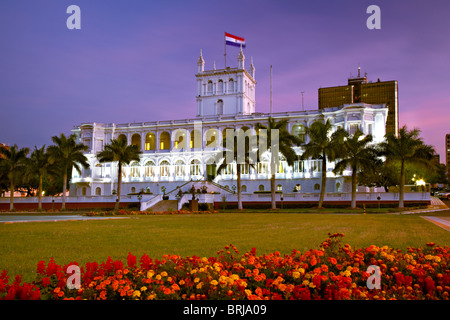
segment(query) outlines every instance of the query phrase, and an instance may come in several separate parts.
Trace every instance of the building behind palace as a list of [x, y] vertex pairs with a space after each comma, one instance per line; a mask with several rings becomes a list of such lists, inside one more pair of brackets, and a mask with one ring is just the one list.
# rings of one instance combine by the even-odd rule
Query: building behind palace
[[347, 104], [355, 103], [384, 104], [388, 107], [388, 115], [386, 123], [386, 132], [398, 135], [399, 124], [398, 82], [396, 80], [388, 81], [380, 81], [379, 78], [376, 82], [368, 81], [366, 73], [363, 78], [360, 73], [360, 68], [358, 68], [358, 77], [349, 77], [347, 85], [323, 88], [319, 88], [318, 93], [319, 110], [325, 109], [325, 108]]
[[[208, 181], [231, 191], [236, 189], [236, 164], [230, 164], [220, 176], [216, 172], [215, 154], [219, 151], [227, 129], [249, 130], [252, 135], [256, 134], [256, 123], [266, 124], [270, 115], [277, 120], [288, 119], [288, 130], [308, 143], [308, 138], [304, 129], [317, 120], [330, 120], [335, 131], [339, 126], [353, 133], [359, 128], [366, 134], [373, 134], [375, 143], [382, 141], [386, 131], [386, 122], [389, 117], [385, 102], [377, 104], [371, 104], [350, 100], [328, 107], [320, 106], [319, 110], [261, 113], [256, 111], [255, 91], [256, 87], [255, 70], [253, 62], [246, 68], [242, 48], [237, 58], [237, 67], [232, 68], [205, 70], [205, 62], [201, 52], [197, 62], [196, 87], [195, 97], [196, 101], [196, 116], [190, 119], [185, 119], [145, 122], [117, 124], [113, 123], [83, 123], [72, 130], [81, 142], [88, 146], [89, 150], [86, 154], [91, 167], [79, 174], [74, 170], [71, 182], [70, 195], [113, 195], [117, 188], [117, 165], [113, 163], [99, 163], [95, 156], [112, 139], [122, 136], [131, 144], [137, 145], [142, 152], [140, 159], [126, 166], [123, 171], [122, 193], [126, 194], [144, 191], [160, 194], [163, 186], [168, 192], [189, 181]], [[320, 192], [321, 184], [321, 160], [311, 159], [303, 160], [299, 158], [291, 168], [282, 158], [277, 168], [276, 177], [277, 190], [289, 193], [294, 191], [308, 193]], [[242, 193], [270, 190], [270, 166], [268, 157], [264, 157], [254, 168], [244, 167], [242, 175]], [[329, 162], [327, 174], [328, 178], [326, 192], [350, 192], [350, 172], [345, 172], [341, 175], [333, 175], [334, 164]], [[294, 147], [299, 157], [302, 153], [302, 147]]]

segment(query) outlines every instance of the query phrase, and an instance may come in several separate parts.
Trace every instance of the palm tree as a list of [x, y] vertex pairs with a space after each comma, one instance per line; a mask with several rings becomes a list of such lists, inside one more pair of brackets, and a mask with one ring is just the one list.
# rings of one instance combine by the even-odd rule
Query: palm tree
[[81, 166], [86, 169], [89, 168], [89, 162], [83, 152], [89, 149], [86, 145], [76, 142], [76, 135], [73, 134], [67, 137], [63, 134], [59, 136], [53, 136], [52, 140], [55, 144], [47, 148], [50, 164], [54, 164], [61, 168], [63, 177], [62, 207], [62, 210], [66, 210], [65, 209], [67, 186], [67, 178], [69, 169], [74, 168], [81, 174]]
[[269, 150], [270, 148], [271, 158], [271, 203], [272, 209], [276, 209], [276, 191], [275, 187], [276, 183], [275, 177], [276, 169], [276, 156], [274, 153], [278, 150], [279, 153], [284, 156], [288, 165], [292, 167], [297, 159], [297, 155], [293, 147], [294, 145], [298, 146], [302, 144], [303, 140], [298, 136], [290, 134], [287, 129], [288, 120], [284, 119], [277, 121], [271, 117], [269, 117], [267, 126], [260, 123], [256, 124], [259, 139], [266, 139], [267, 143], [266, 145]]
[[301, 158], [314, 158], [322, 160], [322, 172], [321, 189], [318, 207], [322, 209], [326, 186], [327, 161], [334, 161], [342, 150], [342, 144], [347, 133], [343, 128], [339, 128], [333, 133], [331, 133], [332, 125], [328, 119], [325, 123], [319, 120], [314, 122], [311, 126], [306, 128], [306, 134], [309, 136], [310, 140], [307, 144], [304, 144], [304, 152]]
[[[243, 209], [241, 193], [242, 193], [241, 182], [241, 177], [243, 166], [249, 165], [247, 166], [254, 168], [254, 164], [251, 160], [250, 152], [255, 152], [255, 150], [250, 151], [250, 144], [247, 138], [242, 131], [234, 132], [233, 139], [233, 143], [231, 147], [227, 145], [227, 141], [226, 137], [223, 137], [223, 150], [217, 153], [215, 159], [215, 163], [223, 162], [217, 167], [217, 174], [221, 174], [222, 171], [226, 169], [229, 164], [236, 163], [237, 186], [238, 204], [238, 211]], [[238, 147], [238, 143], [244, 143], [244, 147], [242, 150]]]
[[10, 197], [10, 210], [13, 211], [14, 209], [14, 195], [15, 187], [22, 181], [26, 166], [27, 156], [29, 152], [29, 148], [23, 148], [19, 149], [17, 145], [15, 145], [9, 148], [3, 147], [0, 148], [0, 171], [7, 179], [9, 183]]
[[126, 139], [113, 139], [110, 144], [104, 146], [104, 150], [99, 152], [97, 155], [97, 159], [102, 163], [109, 162], [118, 162], [118, 177], [117, 198], [115, 206], [115, 211], [119, 210], [120, 199], [122, 178], [122, 167], [124, 164], [128, 164], [132, 161], [140, 161], [140, 151], [136, 145], [127, 145]]
[[336, 163], [333, 173], [341, 173], [348, 167], [350, 167], [352, 171], [352, 199], [351, 208], [356, 208], [356, 199], [357, 175], [359, 171], [373, 172], [376, 168], [378, 161], [378, 151], [376, 147], [371, 144], [373, 140], [373, 136], [369, 134], [365, 136], [363, 132], [358, 129], [353, 136], [345, 138], [343, 145], [343, 155], [340, 161]]
[[50, 162], [49, 158], [49, 154], [45, 151], [45, 145], [38, 149], [35, 145], [35, 148], [31, 154], [29, 160], [27, 170], [27, 175], [31, 178], [32, 176], [37, 177], [39, 182], [38, 193], [38, 210], [42, 210], [42, 203], [43, 183], [43, 179], [49, 174], [53, 172], [53, 167]]
[[400, 179], [399, 202], [399, 207], [404, 208], [404, 197], [405, 175], [405, 164], [414, 164], [426, 167], [432, 167], [434, 162], [430, 161], [435, 153], [434, 147], [425, 144], [419, 136], [421, 131], [418, 129], [408, 130], [406, 126], [403, 126], [399, 131], [398, 136], [392, 133], [386, 134], [385, 139], [380, 145], [382, 151], [381, 154], [386, 157], [386, 163], [389, 164], [396, 161], [400, 163]]

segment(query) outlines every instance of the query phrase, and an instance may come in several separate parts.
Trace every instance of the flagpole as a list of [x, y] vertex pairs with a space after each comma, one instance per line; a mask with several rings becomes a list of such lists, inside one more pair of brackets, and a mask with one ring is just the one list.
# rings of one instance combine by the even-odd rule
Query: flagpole
[[272, 114], [272, 64], [270, 67], [270, 114]]
[[224, 34], [224, 50], [225, 54], [224, 52], [225, 62], [225, 68], [226, 70], [226, 65], [227, 67], [226, 62], [226, 38]]

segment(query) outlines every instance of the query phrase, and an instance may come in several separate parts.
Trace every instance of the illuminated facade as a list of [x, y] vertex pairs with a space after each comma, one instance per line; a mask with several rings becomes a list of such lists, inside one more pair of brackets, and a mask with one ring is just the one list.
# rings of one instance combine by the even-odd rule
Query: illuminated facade
[[386, 132], [391, 133], [398, 134], [399, 126], [398, 82], [394, 80], [390, 81], [380, 81], [378, 78], [377, 82], [367, 82], [367, 76], [361, 77], [359, 67], [358, 69], [358, 77], [348, 79], [348, 84], [345, 86], [341, 86], [321, 88], [318, 90], [319, 110], [331, 107], [354, 103], [381, 104], [385, 104], [388, 108], [388, 115], [386, 123]]
[[[91, 168], [82, 171], [81, 176], [74, 170], [71, 182], [70, 195], [113, 195], [117, 187], [117, 167], [115, 163], [99, 163], [96, 156], [110, 140], [122, 136], [131, 144], [137, 145], [142, 152], [139, 160], [124, 166], [122, 192], [126, 194], [144, 191], [160, 194], [163, 186], [168, 192], [189, 181], [210, 181], [216, 186], [231, 190], [236, 189], [236, 164], [229, 164], [223, 174], [217, 175], [216, 170], [215, 155], [221, 148], [227, 129], [250, 131], [255, 136], [257, 123], [266, 124], [270, 114], [256, 112], [255, 93], [255, 68], [252, 62], [247, 70], [242, 50], [238, 57], [238, 67], [232, 68], [204, 70], [205, 62], [201, 53], [197, 63], [196, 118], [188, 119], [120, 124], [85, 123], [72, 129], [80, 141], [90, 148], [86, 154]], [[352, 133], [359, 127], [365, 134], [373, 133], [375, 143], [384, 139], [387, 110], [384, 104], [374, 105], [362, 103], [351, 103], [336, 107], [310, 111], [277, 112], [270, 115], [276, 119], [289, 119], [288, 129], [291, 133], [301, 136], [308, 142], [308, 138], [305, 134], [305, 128], [318, 120], [330, 120], [335, 131], [340, 126]], [[298, 159], [292, 168], [282, 158], [276, 170], [276, 178], [277, 190], [287, 193], [293, 192], [318, 193], [321, 187], [321, 160], [303, 160]], [[263, 156], [260, 162], [253, 168], [245, 166], [242, 173], [242, 193], [270, 190], [270, 171], [269, 158]], [[337, 176], [332, 173], [334, 165], [329, 163], [328, 170], [327, 192], [342, 192], [350, 190], [348, 178], [349, 171]], [[302, 147], [294, 147], [299, 157], [302, 153]]]

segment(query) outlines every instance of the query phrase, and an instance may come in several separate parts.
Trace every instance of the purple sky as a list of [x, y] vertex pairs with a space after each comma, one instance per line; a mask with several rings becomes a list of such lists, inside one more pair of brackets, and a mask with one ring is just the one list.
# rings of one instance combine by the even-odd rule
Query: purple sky
[[[205, 68], [210, 69], [215, 59], [217, 69], [224, 66], [224, 31], [245, 38], [248, 47], [244, 51], [247, 67], [252, 56], [256, 70], [256, 111], [269, 112], [270, 65], [273, 65], [273, 111], [301, 110], [301, 92], [304, 91], [305, 109], [317, 110], [319, 87], [345, 85], [350, 74], [356, 75], [358, 64], [371, 81], [399, 80], [400, 125], [420, 128], [425, 142], [434, 146], [445, 163], [444, 136], [450, 132], [449, 97], [450, 83], [450, 3], [446, 1], [368, 1], [360, 0], [330, 1], [264, 1], [228, 0], [224, 1], [74, 0], [0, 1], [0, 142], [31, 147], [51, 144], [51, 136], [69, 132], [73, 127], [84, 122], [120, 123], [189, 118], [195, 118], [196, 63], [201, 47], [206, 63]], [[370, 30], [366, 28], [367, 6], [377, 4], [381, 9], [381, 30]], [[73, 3], [81, 8], [81, 30], [67, 30], [67, 7]], [[238, 48], [227, 47], [227, 65], [235, 68]]]

